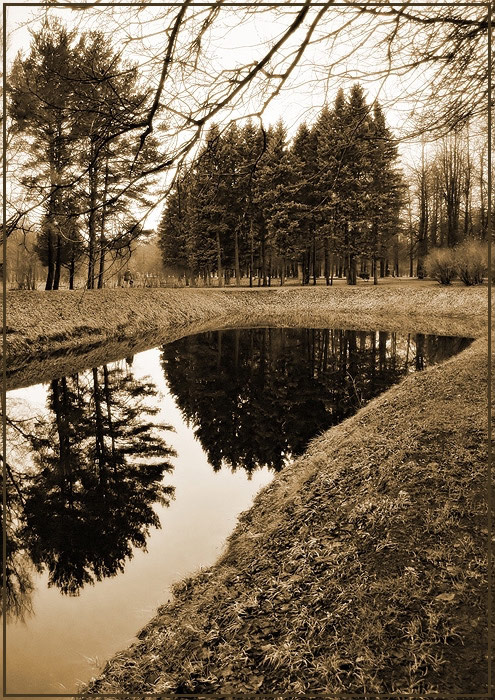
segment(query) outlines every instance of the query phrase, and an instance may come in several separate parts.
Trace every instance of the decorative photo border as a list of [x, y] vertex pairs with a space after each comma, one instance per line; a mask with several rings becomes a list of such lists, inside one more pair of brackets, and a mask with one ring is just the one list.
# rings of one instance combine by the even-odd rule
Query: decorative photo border
[[[492, 661], [492, 446], [491, 406], [492, 400], [492, 280], [489, 272], [487, 304], [488, 338], [487, 344], [488, 368], [487, 402], [488, 410], [487, 473], [487, 568], [488, 591], [487, 595], [488, 655], [488, 692], [459, 694], [437, 693], [376, 693], [354, 694], [343, 693], [321, 694], [305, 694], [299, 697], [310, 698], [438, 698], [493, 698]], [[6, 425], [7, 318], [7, 171], [7, 122], [6, 118], [7, 100], [7, 12], [10, 7], [68, 7], [87, 10], [93, 7], [135, 7], [137, 2], [100, 2], [84, 4], [48, 1], [44, 3], [36, 2], [3, 2], [3, 9], [3, 176], [2, 203], [3, 229], [3, 289], [2, 312], [3, 325], [2, 336], [2, 446], [4, 456], [7, 450]], [[486, 2], [389, 2], [389, 6], [402, 7], [486, 7], [488, 20], [488, 45], [487, 49], [488, 75], [488, 105], [487, 126], [488, 134], [487, 167], [487, 209], [488, 270], [491, 271], [492, 249], [492, 125], [492, 3]], [[3, 696], [7, 698], [101, 697], [122, 698], [135, 698], [136, 694], [124, 693], [97, 694], [93, 696], [85, 693], [44, 694], [22, 693], [8, 693], [6, 666], [7, 652], [6, 589], [4, 585], [2, 593], [3, 631], [3, 678], [2, 682]], [[146, 693], [146, 697], [169, 698], [295, 698], [294, 693], [251, 693], [237, 694], [227, 691], [226, 693], [174, 694], [161, 693], [153, 694]], [[7, 543], [6, 520], [7, 502], [6, 481], [7, 477], [6, 462], [4, 458], [2, 462], [3, 476], [3, 580], [6, 581], [6, 563]], [[260, 7], [303, 7], [308, 3], [300, 2], [259, 2]], [[361, 5], [383, 7], [383, 2], [365, 2], [352, 3], [334, 2], [333, 7], [345, 7]], [[180, 7], [182, 2], [150, 2], [149, 7]], [[248, 2], [227, 2], [221, 7], [229, 8], [253, 6]], [[191, 2], [190, 7], [212, 7], [218, 4], [213, 2]], [[327, 4], [322, 2], [312, 2], [310, 7], [321, 7]]]

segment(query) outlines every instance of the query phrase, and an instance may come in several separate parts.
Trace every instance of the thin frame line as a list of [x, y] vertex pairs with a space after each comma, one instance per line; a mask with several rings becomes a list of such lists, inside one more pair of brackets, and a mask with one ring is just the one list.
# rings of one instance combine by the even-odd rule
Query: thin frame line
[[[135, 7], [137, 3], [125, 2], [114, 3], [108, 2], [102, 3], [98, 2], [85, 4], [53, 2], [37, 3], [22, 2], [10, 3], [8, 2], [3, 4], [8, 7], [24, 7], [28, 6], [39, 7], [64, 7], [68, 9], [85, 9], [95, 7]], [[403, 2], [401, 3], [389, 3], [385, 6], [381, 2], [353, 3], [338, 2], [333, 4], [328, 8], [335, 7], [359, 8], [366, 7], [391, 7], [395, 6], [418, 7], [432, 7], [431, 3], [424, 2], [416, 3]], [[486, 2], [469, 2], [459, 3], [435, 2], [434, 7], [486, 7], [489, 11], [490, 5]], [[308, 3], [301, 2], [281, 3], [273, 2], [258, 2], [255, 7], [305, 7]], [[244, 2], [232, 2], [218, 5], [219, 9], [226, 7], [252, 7], [252, 4]], [[153, 3], [152, 2], [142, 7], [178, 7], [184, 3], [165, 3], [161, 2]], [[214, 7], [218, 4], [209, 2], [191, 2], [188, 7]], [[311, 2], [308, 8], [315, 7], [324, 7], [329, 3], [319, 2]]]
[[7, 264], [7, 229], [6, 225], [7, 215], [6, 205], [7, 189], [7, 122], [6, 117], [7, 95], [6, 57], [7, 53], [7, 9], [4, 3], [2, 14], [3, 22], [2, 30], [3, 46], [2, 52], [3, 66], [3, 78], [2, 82], [3, 92], [2, 108], [3, 112], [2, 145], [2, 174], [3, 178], [2, 189], [2, 214], [3, 218], [2, 227], [3, 232], [2, 277], [2, 290], [3, 294], [2, 307], [2, 350], [3, 354], [2, 369], [2, 457], [2, 473], [3, 485], [2, 504], [3, 508], [2, 519], [2, 550], [3, 554], [2, 567], [2, 610], [3, 614], [2, 627], [2, 635], [3, 647], [2, 651], [3, 663], [3, 694], [6, 695], [7, 685], [6, 665], [7, 627], [6, 619], [7, 601], [6, 573], [7, 547], [7, 479], [6, 461], [7, 449], [6, 426], [6, 356], [7, 352], [6, 327]]
[[487, 511], [488, 548], [487, 569], [488, 581], [487, 602], [488, 606], [487, 615], [488, 633], [487, 637], [488, 647], [488, 691], [492, 688], [492, 583], [492, 452], [492, 435], [491, 416], [492, 394], [491, 388], [492, 376], [492, 315], [491, 311], [492, 301], [492, 269], [491, 265], [492, 255], [492, 174], [492, 153], [491, 149], [492, 137], [492, 77], [491, 73], [492, 57], [492, 11], [490, 2], [488, 10], [488, 115], [487, 123], [488, 129], [487, 181], [488, 197], [487, 207], [488, 206], [487, 224], [488, 252], [487, 258], [488, 268], [488, 382], [487, 391], [488, 413], [488, 453], [487, 476]]
[[[210, 694], [206, 693], [190, 694], [173, 694], [161, 693], [155, 694], [145, 693], [145, 697], [166, 698], [192, 698], [205, 697], [220, 698], [224, 699], [233, 697], [238, 698], [312, 698], [355, 698], [384, 697], [389, 698], [394, 697], [417, 698], [430, 697], [439, 700], [446, 698], [492, 698], [492, 694], [486, 693], [458, 694], [438, 693], [419, 693], [421, 694], [403, 693], [392, 694], [388, 693], [374, 693], [348, 694], [344, 693], [322, 694], [316, 694], [306, 693], [302, 694], [292, 693], [252, 693], [238, 694], [227, 691], [221, 694], [215, 693]], [[136, 698], [139, 694], [121, 694], [117, 693], [113, 694], [103, 693], [93, 694], [41, 694], [18, 693], [14, 694], [6, 694], [5, 697], [45, 697], [49, 698], [58, 697], [83, 697], [87, 699], [104, 697], [123, 698]]]
[[[416, 698], [424, 697], [449, 698], [491, 698], [492, 652], [491, 624], [492, 584], [492, 553], [491, 530], [492, 525], [491, 502], [491, 464], [492, 452], [491, 435], [491, 350], [492, 344], [491, 311], [491, 247], [492, 243], [491, 220], [491, 188], [492, 184], [491, 169], [491, 103], [492, 7], [490, 2], [475, 2], [455, 3], [437, 2], [434, 7], [487, 7], [488, 61], [488, 115], [487, 184], [488, 290], [488, 385], [487, 389], [488, 411], [487, 509], [488, 549], [487, 566], [488, 582], [487, 603], [488, 633], [487, 638], [488, 648], [487, 693], [457, 694], [441, 693], [401, 693], [397, 694], [381, 693], [348, 694], [344, 693], [320, 694], [304, 694], [299, 697], [326, 698], [405, 697]], [[7, 502], [6, 473], [6, 314], [7, 276], [6, 196], [7, 192], [6, 177], [7, 142], [6, 116], [7, 32], [7, 7], [60, 7], [70, 9], [85, 9], [95, 7], [135, 7], [137, 3], [98, 3], [78, 4], [54, 2], [37, 3], [19, 2], [13, 3], [3, 2], [3, 49], [2, 53], [3, 71], [3, 130], [3, 200], [2, 204], [3, 224], [3, 271], [2, 288], [3, 292], [2, 315], [3, 319], [2, 340], [3, 353], [2, 370], [2, 431], [3, 457], [2, 464], [3, 486], [3, 535], [2, 539], [3, 559], [3, 582], [6, 582], [6, 508]], [[126, 698], [135, 697], [135, 694], [99, 694], [92, 696], [86, 693], [56, 694], [6, 693], [6, 585], [2, 585], [3, 637], [3, 697], [103, 697]], [[237, 694], [229, 692], [220, 694], [199, 693], [195, 694], [152, 694], [146, 693], [146, 697], [168, 698], [227, 697], [298, 697], [295, 693], [253, 693]], [[330, 7], [384, 7], [381, 2], [351, 3], [336, 2]], [[256, 7], [305, 7], [307, 2], [282, 3], [260, 2]], [[430, 2], [391, 2], [388, 7], [432, 7]], [[150, 3], [144, 7], [178, 7], [184, 3], [161, 3]], [[251, 3], [241, 2], [237, 3], [223, 3], [220, 7], [251, 7]], [[191, 2], [190, 7], [215, 7], [217, 3], [205, 2]], [[314, 2], [309, 7], [324, 7], [328, 3]]]

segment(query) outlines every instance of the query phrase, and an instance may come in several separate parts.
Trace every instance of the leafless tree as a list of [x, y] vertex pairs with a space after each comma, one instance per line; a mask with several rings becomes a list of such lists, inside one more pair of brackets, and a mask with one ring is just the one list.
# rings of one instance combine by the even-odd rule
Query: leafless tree
[[[166, 184], [171, 184], [177, 167], [196, 150], [205, 128], [213, 120], [223, 122], [252, 115], [261, 119], [268, 109], [285, 91], [308, 96], [317, 89], [325, 100], [341, 83], [354, 79], [374, 82], [385, 94], [391, 81], [409, 101], [409, 119], [403, 136], [410, 138], [428, 129], [446, 133], [471, 118], [487, 113], [487, 52], [488, 12], [486, 3], [471, 3], [460, 6], [393, 4], [387, 0], [378, 5], [328, 2], [290, 2], [278, 7], [264, 6], [259, 0], [242, 7], [230, 7], [222, 0], [209, 7], [186, 0], [180, 5], [161, 7], [142, 1], [134, 7], [103, 7], [96, 3], [84, 9], [80, 2], [64, 9], [44, 8], [43, 13], [60, 13], [81, 30], [96, 24], [108, 32], [109, 41], [119, 42], [126, 57], [138, 61], [141, 78], [153, 89], [146, 115], [125, 125], [125, 131], [134, 139], [136, 160], [151, 132], [163, 143], [162, 157], [153, 167], [137, 169], [129, 188], [152, 174], [163, 173]], [[9, 211], [8, 230], [13, 230], [26, 210]], [[241, 50], [235, 50], [243, 36], [257, 37]], [[123, 191], [112, 194], [112, 203]], [[385, 108], [388, 101], [380, 96]]]

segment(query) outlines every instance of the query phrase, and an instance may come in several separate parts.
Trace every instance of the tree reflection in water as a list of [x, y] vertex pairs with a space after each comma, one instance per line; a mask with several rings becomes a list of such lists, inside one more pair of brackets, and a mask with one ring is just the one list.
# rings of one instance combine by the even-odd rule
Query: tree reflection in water
[[[19, 420], [15, 415], [7, 416], [8, 446], [6, 465], [7, 525], [6, 589], [9, 615], [19, 618], [29, 615], [33, 570], [48, 572], [49, 585], [68, 595], [77, 595], [82, 587], [123, 571], [135, 548], [145, 549], [150, 527], [160, 527], [154, 504], [168, 504], [174, 489], [163, 484], [165, 473], [172, 470], [169, 459], [173, 452], [162, 437], [168, 426], [156, 423], [160, 402], [156, 386], [148, 380], [134, 378], [131, 357], [124, 361], [52, 381], [48, 390], [47, 411], [39, 417]], [[289, 458], [302, 453], [311, 438], [355, 412], [359, 407], [411, 371], [418, 370], [464, 349], [469, 339], [340, 330], [255, 328], [212, 332], [184, 338], [161, 348], [161, 359], [166, 379], [186, 420], [191, 422], [214, 470], [224, 465], [251, 473], [262, 465], [279, 471]]]
[[161, 527], [152, 505], [158, 503], [167, 505], [175, 489], [163, 484], [164, 474], [173, 470], [168, 458], [174, 454], [163, 438], [162, 431], [171, 427], [152, 421], [159, 408], [149, 402], [157, 397], [157, 390], [153, 383], [135, 378], [129, 368], [103, 366], [84, 373], [53, 380], [48, 391], [48, 414], [25, 425], [9, 420], [9, 427], [23, 447], [30, 446], [31, 464], [27, 466], [7, 464], [9, 515], [6, 589], [11, 613], [18, 616], [29, 607], [26, 601], [30, 590], [30, 579], [18, 562], [26, 562], [26, 553], [37, 571], [48, 570], [50, 586], [57, 586], [64, 594], [77, 595], [83, 586], [122, 571], [134, 548], [145, 549], [150, 527]]
[[351, 415], [362, 405], [395, 383], [409, 371], [423, 368], [457, 353], [470, 343], [470, 339], [419, 335], [400, 336], [395, 333], [321, 329], [254, 328], [217, 331], [182, 338], [162, 348], [162, 363], [168, 383], [186, 420], [191, 422], [213, 468], [218, 471], [224, 464], [232, 469], [243, 468], [249, 473], [265, 464], [278, 472], [290, 457], [300, 455], [312, 437]]

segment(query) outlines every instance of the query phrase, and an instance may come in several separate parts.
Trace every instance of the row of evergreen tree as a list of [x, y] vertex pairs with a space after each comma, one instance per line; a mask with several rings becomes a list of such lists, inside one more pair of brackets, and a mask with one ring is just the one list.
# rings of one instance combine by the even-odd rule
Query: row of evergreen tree
[[325, 105], [313, 125], [302, 123], [290, 143], [282, 120], [266, 130], [249, 120], [239, 127], [235, 122], [222, 132], [216, 124], [210, 128], [204, 146], [193, 163], [180, 169], [158, 228], [159, 238], [165, 266], [176, 270], [192, 285], [201, 277], [204, 284], [212, 284], [215, 276], [220, 286], [234, 276], [238, 285], [242, 277], [258, 278], [258, 284], [267, 286], [276, 275], [282, 285], [287, 276], [302, 276], [303, 285], [323, 274], [330, 285], [335, 275], [346, 276], [349, 284], [355, 284], [358, 272], [372, 274], [376, 283], [379, 272], [379, 260], [383, 261], [392, 239], [398, 235], [400, 214], [404, 198], [404, 182], [397, 164], [397, 148], [378, 101], [368, 106], [362, 87], [355, 83], [347, 96], [340, 89], [332, 109]]

